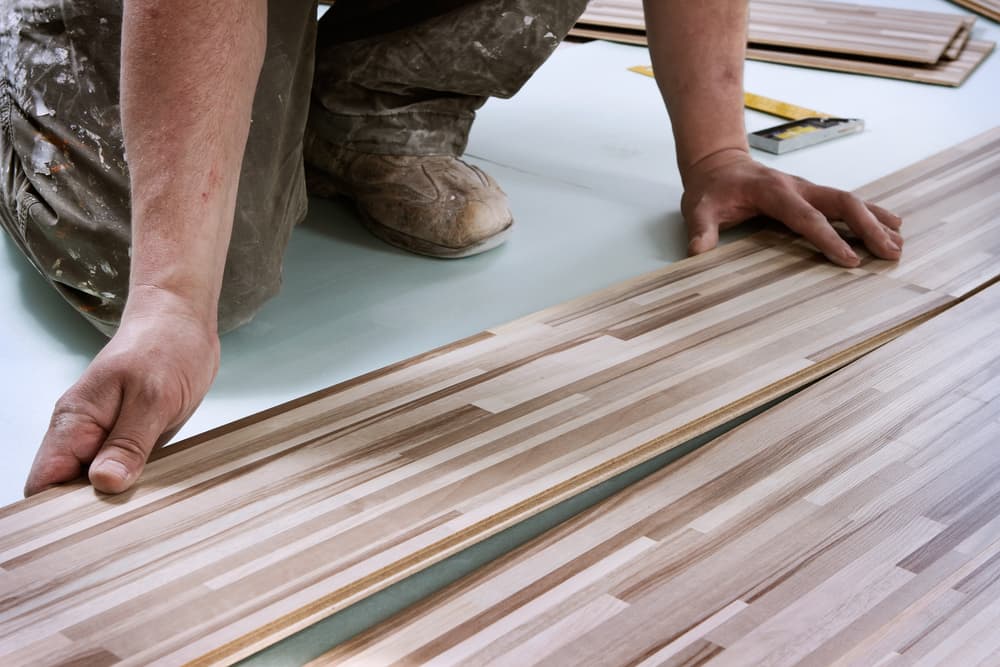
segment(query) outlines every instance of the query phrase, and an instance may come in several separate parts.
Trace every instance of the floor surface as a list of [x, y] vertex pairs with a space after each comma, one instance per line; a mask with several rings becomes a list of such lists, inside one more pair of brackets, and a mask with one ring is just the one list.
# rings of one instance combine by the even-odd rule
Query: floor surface
[[[683, 257], [686, 244], [679, 212], [680, 180], [674, 163], [669, 124], [653, 80], [627, 71], [628, 66], [650, 63], [645, 49], [597, 42], [558, 51], [514, 100], [492, 100], [481, 112], [468, 147], [472, 160], [495, 175], [509, 194], [517, 225], [512, 241], [496, 251], [460, 261], [442, 261], [408, 255], [372, 239], [358, 224], [353, 212], [341, 203], [313, 200], [307, 223], [294, 233], [286, 259], [284, 289], [250, 325], [224, 338], [222, 370], [206, 400], [179, 437], [191, 435], [552, 304], [587, 293]], [[783, 156], [757, 155], [765, 163], [829, 185], [851, 189], [994, 126], [1000, 119], [1000, 55], [996, 53], [959, 89], [752, 62], [747, 63], [746, 88], [751, 91], [831, 113], [866, 119], [866, 132]], [[6, 305], [0, 336], [0, 362], [9, 379], [0, 390], [0, 421], [7, 436], [0, 476], [0, 505], [16, 501], [55, 400], [78, 377], [104, 340], [54, 294], [5, 237], [0, 243], [0, 302]], [[961, 13], [965, 11], [943, 0], [910, 0], [905, 6]], [[972, 38], [1000, 40], [1000, 26], [980, 18]], [[748, 129], [761, 129], [779, 121], [748, 110]]]

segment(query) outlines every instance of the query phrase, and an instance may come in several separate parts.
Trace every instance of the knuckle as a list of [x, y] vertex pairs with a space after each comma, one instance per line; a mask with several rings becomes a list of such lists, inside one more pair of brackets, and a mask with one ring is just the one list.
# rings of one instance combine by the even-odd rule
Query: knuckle
[[798, 184], [797, 183], [794, 178], [787, 174], [772, 169], [766, 176], [767, 183], [772, 187], [791, 189], [798, 189], [794, 187]]
[[140, 465], [144, 463], [146, 459], [146, 449], [143, 445], [141, 439], [131, 434], [115, 434], [105, 442], [105, 448], [113, 451], [112, 458], [119, 459], [125, 459], [121, 462], [128, 464], [136, 464]]
[[80, 397], [75, 391], [71, 390], [59, 398], [56, 402], [50, 420], [50, 428], [55, 429], [59, 429], [76, 424], [88, 415], [88, 408], [89, 404]]

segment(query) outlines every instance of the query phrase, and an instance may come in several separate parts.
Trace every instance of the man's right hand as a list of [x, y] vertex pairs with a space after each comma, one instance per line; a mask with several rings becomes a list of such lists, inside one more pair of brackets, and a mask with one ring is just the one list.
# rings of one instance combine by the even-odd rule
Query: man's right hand
[[267, 37], [267, 0], [222, 0], [208, 3], [197, 0], [129, 0], [123, 7], [121, 53], [121, 117], [131, 185], [131, 256], [129, 294], [118, 332], [88, 367], [81, 379], [59, 400], [25, 487], [26, 496], [79, 477], [89, 465], [89, 478], [97, 490], [114, 494], [133, 486], [153, 448], [169, 439], [188, 419], [209, 389], [219, 366], [217, 312], [257, 80], [264, 60]]
[[89, 464], [89, 479], [97, 491], [117, 494], [130, 488], [138, 478], [153, 447], [166, 442], [192, 414], [209, 389], [219, 367], [219, 341], [214, 322], [206, 323], [182, 298], [155, 288], [139, 288], [131, 294], [119, 330], [86, 370], [81, 378], [57, 402], [49, 428], [35, 459], [24, 490], [27, 497], [54, 485], [79, 478]]

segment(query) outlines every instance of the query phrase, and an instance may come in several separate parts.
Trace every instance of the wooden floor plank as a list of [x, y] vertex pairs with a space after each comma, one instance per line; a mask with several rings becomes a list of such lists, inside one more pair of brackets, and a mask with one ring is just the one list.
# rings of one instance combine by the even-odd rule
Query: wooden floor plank
[[932, 66], [920, 66], [879, 60], [850, 59], [818, 54], [788, 52], [751, 46], [747, 50], [747, 59], [842, 72], [954, 87], [960, 86], [995, 49], [995, 42], [983, 40], [970, 40], [955, 60], [944, 60]]
[[[753, 46], [768, 46], [893, 60], [931, 65], [940, 61], [962, 30], [965, 18], [957, 14], [919, 11], [841, 2], [828, 2], [817, 0], [751, 0], [747, 40]], [[592, 0], [578, 22], [590, 26], [645, 31], [645, 24], [641, 0]]]
[[[1000, 375], [1000, 286], [993, 286], [576, 518], [314, 661], [318, 665], [536, 665], [681, 665], [710, 659], [710, 665], [861, 665], [890, 664], [957, 665], [993, 664], [1000, 644], [995, 628], [1000, 620], [1000, 397], [996, 380]], [[939, 419], [951, 410], [958, 416], [943, 430]]]
[[[994, 50], [995, 43], [981, 40], [969, 41], [974, 18], [957, 15], [840, 3], [813, 2], [806, 0], [755, 0], [751, 5], [747, 59], [954, 87], [962, 84]], [[593, 0], [570, 34], [579, 37], [606, 40], [646, 46], [645, 24], [640, 0]], [[829, 34], [837, 34], [837, 40], [830, 40]]]
[[[564, 304], [251, 417], [165, 450], [151, 462], [137, 488], [121, 498], [98, 497], [84, 484], [47, 492], [0, 511], [0, 664], [33, 662], [226, 663], [250, 653], [423, 568], [858, 357], [963, 298], [1000, 274], [1000, 218], [988, 204], [1000, 165], [1000, 127], [864, 189], [865, 196], [906, 212], [907, 257], [900, 265], [868, 257], [858, 269], [834, 268], [805, 243], [776, 232], [764, 232], [570, 303]], [[733, 520], [728, 508], [670, 538], [682, 544]], [[900, 523], [892, 529], [917, 540], [935, 525]], [[619, 604], [602, 599], [594, 607], [617, 618]], [[649, 539], [661, 540], [668, 526], [653, 526]], [[683, 651], [715, 651], [698, 640]], [[818, 513], [805, 500], [793, 512]], [[602, 555], [617, 563], [634, 552]], [[977, 392], [996, 391], [986, 379]], [[632, 550], [647, 545], [637, 533]]]
[[950, 0], [954, 3], [988, 18], [996, 22], [1000, 22], [1000, 0]]
[[[854, 74], [882, 77], [921, 83], [954, 87], [960, 86], [992, 53], [996, 46], [995, 42], [982, 40], [970, 40], [954, 60], [944, 60], [934, 65], [924, 66], [890, 61], [854, 58], [845, 58], [831, 55], [778, 50], [750, 45], [746, 51], [746, 59]], [[578, 25], [569, 33], [578, 37], [646, 46], [647, 41], [644, 33]]]

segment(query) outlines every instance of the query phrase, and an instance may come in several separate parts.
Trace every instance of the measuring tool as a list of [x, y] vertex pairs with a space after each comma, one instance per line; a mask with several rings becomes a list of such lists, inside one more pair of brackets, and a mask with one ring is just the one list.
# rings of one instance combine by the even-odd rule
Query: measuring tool
[[[790, 120], [790, 122], [748, 134], [749, 144], [753, 147], [776, 154], [781, 154], [840, 137], [861, 132], [865, 128], [863, 119], [839, 118], [814, 110], [748, 92], [744, 92], [745, 107]], [[651, 77], [654, 76], [652, 66], [634, 66], [628, 70]]]

